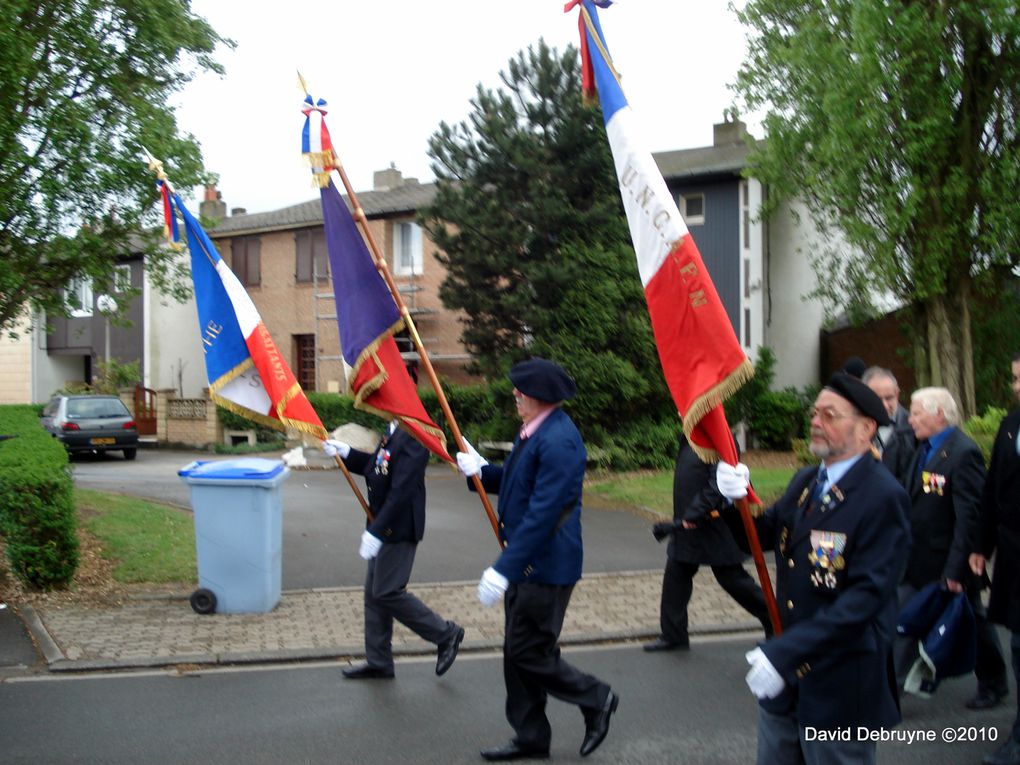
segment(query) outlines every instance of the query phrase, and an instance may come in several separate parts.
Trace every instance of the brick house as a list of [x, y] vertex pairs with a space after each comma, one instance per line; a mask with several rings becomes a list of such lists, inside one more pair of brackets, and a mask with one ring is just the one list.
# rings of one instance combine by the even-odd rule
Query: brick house
[[[346, 372], [341, 356], [320, 202], [318, 198], [275, 211], [248, 214], [242, 209], [233, 209], [230, 216], [214, 187], [208, 189], [201, 207], [202, 217], [220, 219], [216, 226], [208, 231], [222, 256], [246, 288], [285, 359], [289, 362], [301, 386], [308, 391], [347, 392]], [[357, 194], [374, 239], [385, 258], [434, 367], [441, 378], [465, 383], [471, 379], [463, 367], [470, 359], [460, 342], [460, 314], [443, 309], [437, 293], [445, 271], [435, 257], [436, 247], [414, 219], [419, 208], [433, 201], [435, 184], [422, 184], [392, 168], [375, 173], [373, 190]], [[408, 363], [415, 366], [419, 356], [406, 336], [397, 340]]]

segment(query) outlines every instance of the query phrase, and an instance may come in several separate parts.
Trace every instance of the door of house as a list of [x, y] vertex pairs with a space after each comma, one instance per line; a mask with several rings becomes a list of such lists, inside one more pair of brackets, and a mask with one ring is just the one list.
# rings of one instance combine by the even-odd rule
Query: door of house
[[135, 386], [134, 397], [134, 415], [139, 436], [148, 435], [155, 435], [157, 431], [156, 418], [156, 390], [146, 388], [139, 384]]

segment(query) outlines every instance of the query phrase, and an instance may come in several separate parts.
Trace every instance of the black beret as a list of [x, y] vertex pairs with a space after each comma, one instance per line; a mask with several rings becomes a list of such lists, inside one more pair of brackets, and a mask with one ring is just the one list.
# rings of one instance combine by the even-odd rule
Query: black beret
[[847, 400], [862, 414], [875, 420], [879, 426], [892, 424], [887, 412], [879, 396], [870, 389], [870, 387], [857, 378], [844, 372], [835, 372], [825, 386]]
[[859, 379], [862, 378], [866, 370], [866, 364], [859, 356], [853, 356], [845, 360], [842, 370], [845, 373]]
[[555, 403], [572, 398], [576, 391], [576, 384], [563, 368], [551, 361], [541, 358], [535, 357], [512, 366], [508, 376], [518, 391], [528, 396], [547, 403]]

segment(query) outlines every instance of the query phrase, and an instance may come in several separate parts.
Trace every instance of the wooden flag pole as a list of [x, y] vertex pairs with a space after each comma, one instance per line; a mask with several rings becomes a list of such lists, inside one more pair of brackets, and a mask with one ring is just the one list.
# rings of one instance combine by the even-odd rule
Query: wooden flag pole
[[[337, 454], [334, 458], [362, 507], [369, 521], [373, 521], [373, 515], [370, 510], [369, 506], [346, 466]], [[157, 159], [143, 146], [142, 149], [146, 156], [149, 169], [156, 175], [157, 179], [166, 184], [168, 189], [172, 193], [176, 193], [164, 170], [162, 161]]]
[[751, 516], [749, 501], [746, 497], [734, 502], [740, 513], [748, 540], [772, 626], [776, 636], [782, 634], [782, 628], [777, 603], [761, 545]]
[[[377, 269], [385, 281], [407, 327], [431, 383], [437, 395], [438, 401], [452, 432], [459, 451], [467, 451], [465, 443], [447, 399], [419, 335], [415, 325], [394, 281], [384, 258], [368, 225], [367, 218], [347, 177], [341, 162], [334, 148], [332, 152], [335, 166], [354, 210], [353, 215], [368, 242]], [[505, 547], [499, 532], [499, 523], [481, 481], [480, 477], [477, 473], [471, 478], [501, 548]]]

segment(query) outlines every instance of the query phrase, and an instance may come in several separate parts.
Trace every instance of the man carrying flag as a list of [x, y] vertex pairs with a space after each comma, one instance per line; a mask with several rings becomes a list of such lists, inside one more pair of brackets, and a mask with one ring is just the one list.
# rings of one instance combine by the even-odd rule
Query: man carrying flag
[[[568, 12], [579, 6], [583, 95], [600, 102], [644, 290], [662, 369], [691, 447], [704, 462], [724, 461], [732, 466], [737, 463], [736, 446], [721, 403], [753, 375], [753, 368], [740, 346], [705, 264], [649, 151], [644, 146], [637, 123], [624, 94], [602, 34], [596, 6], [609, 7], [613, 0], [570, 0], [564, 9]], [[781, 628], [765, 560], [756, 538], [747, 504], [742, 502], [741, 513], [772, 624], [777, 634]]]
[[430, 451], [446, 461], [452, 461], [445, 448], [445, 435], [428, 417], [392, 335], [404, 327], [404, 321], [371, 256], [351, 214], [329, 175], [336, 162], [325, 121], [326, 103], [307, 96], [302, 110], [306, 117], [302, 140], [302, 151], [312, 164], [320, 195], [343, 357], [351, 369], [349, 381], [356, 407], [392, 419], [382, 441], [373, 454], [355, 450], [342, 441], [326, 441], [325, 453], [341, 458], [350, 469], [365, 476], [371, 511], [358, 553], [368, 561], [364, 593], [366, 663], [343, 670], [348, 679], [393, 678], [392, 633], [394, 619], [438, 647], [436, 675], [443, 675], [453, 664], [465, 634], [463, 627], [440, 617], [407, 589], [418, 544], [423, 537], [425, 522], [425, 475]]

